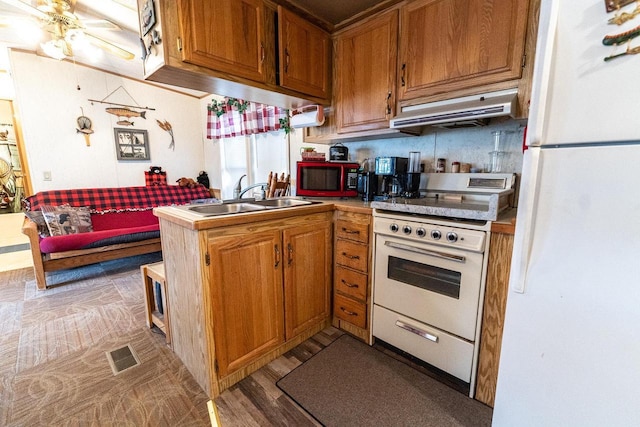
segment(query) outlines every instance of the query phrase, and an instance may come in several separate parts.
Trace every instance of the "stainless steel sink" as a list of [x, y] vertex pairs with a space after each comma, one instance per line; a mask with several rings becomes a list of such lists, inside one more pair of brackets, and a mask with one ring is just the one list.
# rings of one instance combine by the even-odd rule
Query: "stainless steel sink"
[[301, 200], [293, 199], [266, 199], [268, 200], [263, 200], [252, 202], [250, 203], [256, 205], [263, 206], [267, 208], [278, 208], [299, 206], [308, 205], [312, 204], [313, 202]]
[[189, 206], [185, 208], [192, 212], [208, 216], [223, 215], [257, 211], [267, 209], [264, 207], [250, 203], [240, 202], [235, 203], [212, 204]]
[[303, 206], [318, 203], [318, 202], [307, 201], [295, 199], [269, 199], [256, 201], [252, 199], [242, 200], [228, 200], [222, 203], [216, 204], [201, 204], [177, 206], [181, 209], [204, 216], [212, 216], [227, 215], [260, 211], [271, 209], [286, 208], [290, 207]]

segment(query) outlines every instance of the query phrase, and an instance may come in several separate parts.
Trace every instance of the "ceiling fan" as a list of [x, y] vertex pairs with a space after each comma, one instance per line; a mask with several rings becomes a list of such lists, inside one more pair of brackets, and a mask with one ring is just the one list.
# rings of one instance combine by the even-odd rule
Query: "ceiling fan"
[[112, 29], [120, 29], [117, 25], [105, 20], [81, 20], [74, 12], [76, 0], [37, 0], [35, 7], [28, 3], [18, 0], [0, 0], [2, 2], [15, 7], [37, 18], [40, 27], [51, 36], [49, 40], [42, 43], [40, 45], [45, 54], [56, 59], [61, 59], [74, 56], [74, 48], [84, 43], [89, 43], [126, 60], [130, 60], [136, 57], [133, 53], [89, 32], [91, 28], [105, 28], [105, 24]]

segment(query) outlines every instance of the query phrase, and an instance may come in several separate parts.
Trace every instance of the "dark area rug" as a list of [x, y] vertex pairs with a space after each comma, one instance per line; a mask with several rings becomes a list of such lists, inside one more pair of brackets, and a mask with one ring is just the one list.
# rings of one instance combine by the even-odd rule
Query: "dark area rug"
[[347, 335], [344, 335], [277, 382], [277, 386], [321, 423], [327, 426], [491, 426], [492, 412], [490, 408], [417, 371], [409, 366]]

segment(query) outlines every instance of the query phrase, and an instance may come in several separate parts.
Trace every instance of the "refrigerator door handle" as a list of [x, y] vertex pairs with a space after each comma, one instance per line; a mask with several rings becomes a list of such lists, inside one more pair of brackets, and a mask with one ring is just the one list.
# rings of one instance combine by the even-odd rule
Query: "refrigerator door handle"
[[539, 184], [542, 161], [540, 154], [541, 150], [539, 147], [533, 147], [525, 151], [523, 161], [522, 180], [518, 205], [518, 211], [516, 221], [516, 230], [514, 238], [514, 243], [510, 276], [510, 286], [513, 291], [519, 293], [525, 293], [527, 272], [533, 240], [535, 224], [534, 214], [537, 210], [539, 201]]

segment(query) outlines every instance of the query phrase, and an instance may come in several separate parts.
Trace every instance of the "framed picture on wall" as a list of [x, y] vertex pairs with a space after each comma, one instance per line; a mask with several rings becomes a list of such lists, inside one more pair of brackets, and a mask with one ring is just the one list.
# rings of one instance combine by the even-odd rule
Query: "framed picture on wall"
[[153, 27], [156, 23], [155, 9], [154, 8], [153, 0], [146, 0], [143, 6], [141, 13], [142, 28], [141, 28], [143, 37], [144, 36], [149, 33], [149, 32]]
[[114, 130], [117, 158], [119, 160], [133, 160], [137, 161], [142, 160], [150, 160], [150, 155], [147, 130], [141, 130], [121, 128], [115, 128]]

